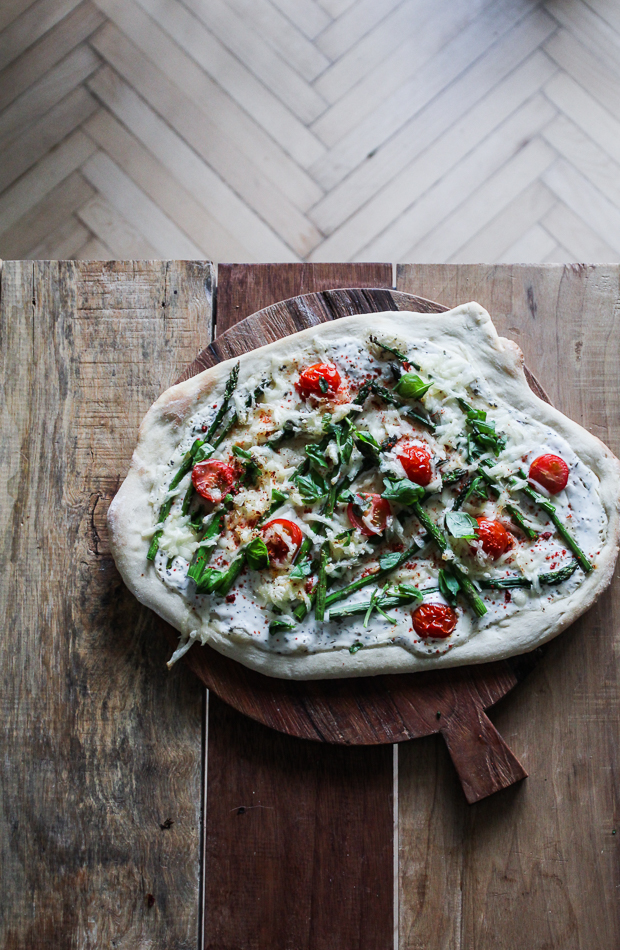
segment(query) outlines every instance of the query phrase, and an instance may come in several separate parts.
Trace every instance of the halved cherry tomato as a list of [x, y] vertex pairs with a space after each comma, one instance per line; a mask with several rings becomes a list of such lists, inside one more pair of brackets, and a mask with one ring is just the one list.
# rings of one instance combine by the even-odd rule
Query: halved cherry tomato
[[208, 460], [197, 464], [193, 467], [191, 479], [195, 489], [205, 499], [214, 503], [220, 503], [235, 481], [235, 472], [232, 467], [219, 460]]
[[311, 394], [320, 397], [330, 397], [338, 390], [341, 384], [341, 377], [337, 369], [333, 364], [323, 363], [317, 363], [307, 368], [301, 372], [299, 381], [294, 385], [302, 399], [307, 399]]
[[388, 517], [391, 513], [391, 508], [388, 501], [378, 494], [372, 493], [359, 493], [361, 499], [369, 505], [368, 509], [363, 510], [353, 502], [348, 505], [347, 515], [352, 526], [360, 530], [363, 535], [370, 536], [379, 534], [385, 529]]
[[556, 494], [563, 490], [567, 484], [569, 476], [569, 470], [568, 466], [562, 458], [552, 454], [546, 454], [537, 458], [531, 463], [529, 471], [529, 478], [543, 487], [551, 494]]
[[432, 457], [429, 451], [425, 448], [403, 440], [397, 446], [397, 456], [403, 467], [410, 481], [414, 482], [422, 486], [428, 485], [433, 478], [431, 463]]
[[455, 629], [458, 619], [457, 613], [451, 607], [440, 604], [428, 603], [422, 605], [413, 612], [412, 617], [414, 630], [423, 639], [431, 638], [442, 639], [447, 638]]
[[303, 541], [302, 531], [296, 523], [286, 519], [274, 519], [263, 526], [262, 531], [264, 540], [271, 560], [279, 564], [292, 561]]
[[493, 560], [497, 559], [512, 545], [512, 537], [506, 529], [499, 521], [482, 517], [477, 517], [478, 529], [478, 538], [481, 542], [483, 551]]

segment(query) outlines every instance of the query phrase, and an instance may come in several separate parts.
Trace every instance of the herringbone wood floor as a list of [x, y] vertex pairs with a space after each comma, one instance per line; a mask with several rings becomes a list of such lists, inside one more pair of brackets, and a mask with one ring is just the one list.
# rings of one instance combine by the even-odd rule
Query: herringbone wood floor
[[0, 7], [0, 256], [6, 258], [209, 258], [222, 261], [364, 260], [471, 261], [613, 261], [620, 257], [620, 2], [614, 0], [123, 0], [2, 0]]

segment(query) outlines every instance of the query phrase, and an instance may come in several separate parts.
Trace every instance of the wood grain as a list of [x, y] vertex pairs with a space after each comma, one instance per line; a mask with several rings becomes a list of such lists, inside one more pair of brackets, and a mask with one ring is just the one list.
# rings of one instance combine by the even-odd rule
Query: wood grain
[[1, 644], [2, 754], [0, 848], [2, 872], [0, 944], [10, 950], [111, 947], [195, 947], [198, 941], [203, 689], [185, 668], [167, 673], [164, 626], [129, 594], [116, 571], [105, 538], [105, 508], [128, 467], [142, 415], [163, 387], [170, 384], [210, 331], [210, 265], [172, 262], [92, 264], [5, 263], [2, 274], [2, 362], [4, 389], [2, 470], [0, 596], [6, 628]]
[[392, 287], [392, 268], [390, 264], [380, 263], [347, 264], [347, 278], [343, 281], [343, 264], [314, 264], [268, 264], [256, 265], [251, 268], [243, 264], [219, 264], [218, 269], [218, 292], [216, 314], [216, 331], [219, 336], [243, 319], [259, 310], [295, 296], [340, 287]]
[[[350, 950], [388, 950], [393, 943], [392, 752], [390, 745], [364, 749], [351, 749], [309, 743], [268, 730], [230, 708], [210, 693], [205, 872], [204, 950], [332, 950], [338, 946]], [[235, 319], [307, 289], [316, 289], [322, 269], [302, 266], [247, 265], [245, 269], [220, 265], [218, 276], [218, 327], [233, 325]], [[360, 269], [350, 264], [329, 269], [331, 286], [350, 286]], [[391, 286], [391, 265], [382, 265], [382, 274], [371, 273], [378, 286]], [[231, 282], [245, 289], [236, 305]]]
[[[618, 749], [620, 745], [620, 676], [617, 641], [620, 618], [618, 574], [611, 587], [591, 610], [549, 646], [545, 656], [521, 687], [495, 710], [492, 717], [530, 773], [529, 781], [465, 811], [454, 790], [447, 754], [430, 739], [400, 746], [400, 950], [521, 950], [586, 950], [620, 946], [618, 834]], [[449, 306], [475, 299], [488, 309], [499, 331], [519, 343], [532, 370], [543, 383], [554, 405], [602, 438], [617, 454], [620, 448], [618, 405], [620, 350], [620, 269], [617, 265], [571, 266], [401, 265], [398, 270], [397, 288], [429, 296]]]

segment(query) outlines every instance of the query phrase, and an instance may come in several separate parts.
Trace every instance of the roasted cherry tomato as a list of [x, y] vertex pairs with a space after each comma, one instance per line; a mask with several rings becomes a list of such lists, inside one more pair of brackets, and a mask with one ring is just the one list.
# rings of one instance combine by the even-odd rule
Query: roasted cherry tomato
[[448, 606], [440, 604], [428, 603], [422, 605], [413, 612], [412, 617], [414, 630], [423, 639], [432, 638], [443, 639], [449, 636], [454, 630], [457, 624], [458, 616], [456, 612]]
[[432, 479], [431, 454], [427, 449], [421, 446], [416, 446], [409, 442], [403, 441], [397, 445], [397, 456], [403, 467], [409, 480], [423, 486], [427, 486]]
[[353, 527], [359, 529], [363, 535], [368, 536], [380, 534], [385, 529], [391, 509], [388, 501], [378, 494], [372, 493], [359, 493], [360, 498], [369, 506], [363, 509], [352, 501], [348, 506], [347, 513], [349, 520]]
[[233, 468], [222, 461], [214, 460], [208, 460], [197, 464], [193, 467], [191, 479], [195, 489], [205, 499], [214, 503], [220, 503], [235, 481], [235, 472]]
[[274, 519], [263, 526], [262, 531], [264, 540], [271, 560], [280, 564], [292, 561], [302, 543], [303, 537], [302, 531], [296, 523], [286, 519]]
[[341, 378], [337, 369], [333, 364], [323, 363], [318, 363], [307, 368], [301, 372], [299, 380], [294, 386], [302, 398], [307, 399], [311, 394], [320, 397], [331, 397], [338, 390], [341, 384]]
[[544, 487], [550, 494], [556, 494], [563, 490], [567, 484], [569, 476], [569, 468], [562, 458], [552, 454], [546, 454], [537, 458], [531, 463], [529, 471], [529, 478], [533, 481]]
[[477, 517], [478, 529], [478, 538], [482, 545], [482, 550], [494, 560], [500, 557], [512, 545], [512, 538], [510, 534], [499, 521], [482, 517]]

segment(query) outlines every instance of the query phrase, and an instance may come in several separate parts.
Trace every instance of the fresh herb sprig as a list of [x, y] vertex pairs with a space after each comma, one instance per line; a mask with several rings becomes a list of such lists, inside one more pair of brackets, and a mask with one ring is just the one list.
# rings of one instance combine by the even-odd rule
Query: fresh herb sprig
[[471, 460], [478, 458], [487, 452], [491, 452], [497, 457], [506, 446], [506, 437], [496, 432], [495, 423], [487, 420], [487, 411], [475, 409], [464, 400], [459, 398], [458, 402], [466, 417], [468, 433], [468, 453]]

